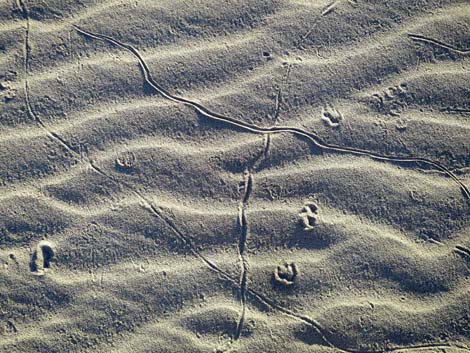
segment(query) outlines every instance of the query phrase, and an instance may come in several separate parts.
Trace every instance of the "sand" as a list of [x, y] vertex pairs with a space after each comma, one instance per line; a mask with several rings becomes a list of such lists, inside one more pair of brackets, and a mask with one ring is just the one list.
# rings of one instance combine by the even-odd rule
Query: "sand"
[[0, 2], [0, 352], [409, 352], [470, 352], [470, 5], [468, 1], [262, 0], [217, 1], [213, 0], [114, 0], [104, 1], [18, 0]]

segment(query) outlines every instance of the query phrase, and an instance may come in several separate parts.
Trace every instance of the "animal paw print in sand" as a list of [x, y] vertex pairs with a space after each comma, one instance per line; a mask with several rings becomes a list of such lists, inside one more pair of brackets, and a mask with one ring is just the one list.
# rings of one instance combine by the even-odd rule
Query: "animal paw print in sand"
[[279, 284], [285, 286], [289, 286], [293, 285], [297, 277], [298, 273], [298, 269], [296, 264], [294, 263], [288, 263], [286, 262], [283, 266], [279, 266], [275, 269], [273, 274], [274, 276], [274, 281]]
[[46, 271], [50, 269], [54, 256], [54, 252], [52, 244], [48, 241], [42, 240], [37, 246], [31, 258], [30, 266], [31, 272], [32, 272], [38, 275], [44, 275]]
[[406, 83], [403, 83], [397, 86], [389, 87], [385, 90], [379, 93], [373, 94], [371, 98], [371, 104], [380, 112], [394, 116], [400, 116], [400, 114], [408, 104], [413, 100], [413, 95], [408, 92], [408, 87]]
[[326, 122], [329, 126], [334, 127], [339, 127], [339, 126], [343, 120], [343, 115], [336, 109], [330, 106], [331, 107], [326, 106], [328, 107], [322, 108], [322, 120]]
[[3, 81], [5, 82], [0, 82], [0, 97], [3, 97], [4, 102], [7, 102], [11, 100], [16, 97], [17, 92], [13, 85], [10, 81]]
[[311, 202], [309, 202], [304, 205], [301, 212], [299, 214], [300, 219], [304, 227], [304, 231], [309, 231], [313, 229], [316, 224], [318, 223], [319, 217], [318, 210], [319, 212], [318, 207], [315, 203]]
[[133, 168], [136, 163], [136, 158], [133, 152], [123, 152], [117, 159], [116, 157], [115, 164], [117, 169], [121, 171], [128, 171]]

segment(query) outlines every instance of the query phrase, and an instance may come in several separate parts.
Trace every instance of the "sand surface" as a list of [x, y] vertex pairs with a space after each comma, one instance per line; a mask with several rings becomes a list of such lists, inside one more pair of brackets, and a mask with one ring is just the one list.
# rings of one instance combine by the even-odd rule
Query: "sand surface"
[[469, 1], [261, 0], [218, 1], [214, 0], [1, 0], [0, 5], [0, 352], [403, 352], [470, 352], [470, 73], [470, 5]]

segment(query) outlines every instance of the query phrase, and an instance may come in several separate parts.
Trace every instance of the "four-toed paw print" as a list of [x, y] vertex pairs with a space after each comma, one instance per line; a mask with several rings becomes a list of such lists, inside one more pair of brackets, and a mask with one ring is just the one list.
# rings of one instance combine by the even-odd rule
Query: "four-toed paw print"
[[299, 214], [300, 219], [304, 227], [304, 230], [308, 231], [313, 229], [314, 227], [318, 222], [319, 217], [318, 212], [318, 207], [315, 203], [311, 202], [309, 202], [304, 205], [301, 212]]

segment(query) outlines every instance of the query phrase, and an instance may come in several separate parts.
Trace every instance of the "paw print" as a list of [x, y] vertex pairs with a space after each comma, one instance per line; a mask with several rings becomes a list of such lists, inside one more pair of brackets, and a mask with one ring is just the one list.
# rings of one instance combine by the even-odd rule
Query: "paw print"
[[10, 81], [3, 81], [5, 82], [0, 82], [0, 97], [3, 97], [4, 101], [7, 102], [11, 100], [16, 97], [17, 92], [13, 85]]
[[394, 116], [399, 116], [406, 106], [409, 103], [413, 100], [413, 96], [408, 93], [408, 87], [406, 83], [403, 83], [397, 86], [389, 87], [385, 90], [379, 93], [372, 94], [371, 101], [372, 105], [380, 112]]
[[136, 163], [136, 158], [133, 152], [123, 152], [117, 159], [116, 157], [115, 164], [117, 169], [123, 171], [129, 170], [133, 168]]
[[295, 281], [298, 274], [298, 269], [296, 264], [294, 263], [288, 263], [286, 262], [283, 266], [279, 266], [275, 269], [273, 274], [274, 276], [274, 280], [275, 282], [284, 286], [289, 286], [293, 285]]
[[30, 271], [38, 275], [43, 275], [51, 268], [51, 264], [55, 255], [52, 244], [45, 240], [41, 240], [37, 246], [31, 257], [30, 267]]
[[326, 108], [322, 108], [322, 120], [324, 120], [329, 126], [334, 127], [339, 127], [339, 126], [343, 120], [343, 115], [338, 110], [333, 107], [329, 107], [327, 106]]
[[316, 224], [317, 224], [319, 216], [318, 213], [318, 207], [315, 203], [311, 202], [304, 205], [301, 212], [299, 214], [300, 219], [304, 227], [304, 230], [308, 231], [313, 229]]

